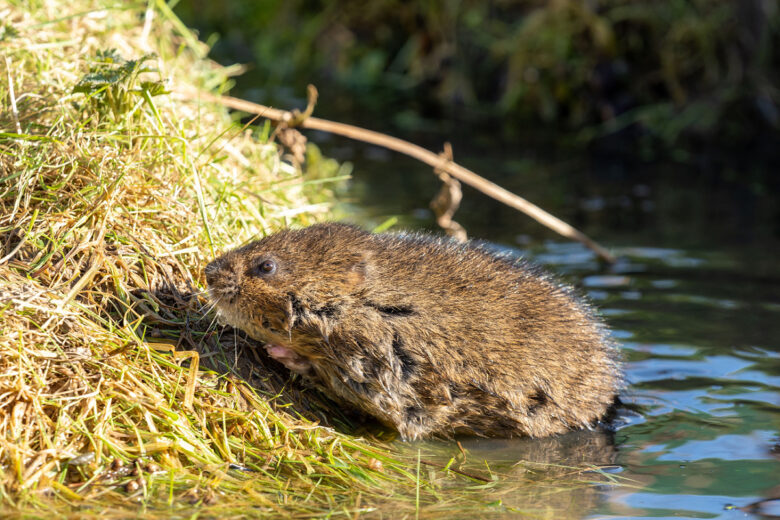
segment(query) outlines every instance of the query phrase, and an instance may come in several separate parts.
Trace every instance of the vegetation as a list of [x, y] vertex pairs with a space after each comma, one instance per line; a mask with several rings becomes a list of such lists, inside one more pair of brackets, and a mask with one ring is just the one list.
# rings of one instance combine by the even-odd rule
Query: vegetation
[[[480, 515], [532, 509], [543, 499], [545, 515], [555, 515], [555, 493], [573, 489], [593, 490], [592, 481], [605, 479], [579, 469], [516, 465], [514, 475], [471, 478], [445, 468], [421, 464], [419, 452], [403, 453], [385, 443], [383, 432], [354, 437], [355, 425], [322, 397], [283, 377], [283, 371], [241, 333], [215, 325], [204, 297], [202, 267], [218, 251], [287, 225], [305, 225], [330, 215], [333, 184], [346, 176], [345, 168], [307, 146], [302, 162], [278, 149], [270, 125], [251, 129], [234, 120], [222, 107], [198, 101], [198, 92], [220, 92], [235, 71], [202, 59], [207, 51], [161, 1], [137, 4], [93, 0], [13, 0], [0, 8], [0, 49], [4, 59], [0, 81], [0, 495], [0, 508], [29, 516], [138, 517], [358, 516], [365, 511], [394, 518], [451, 516], [452, 511], [480, 510]], [[500, 482], [512, 482], [513, 507], [494, 494]], [[445, 493], [457, 484], [458, 494]]]
[[[256, 66], [252, 92], [269, 94], [319, 77], [320, 86], [329, 81], [360, 95], [363, 106], [392, 105], [391, 118], [402, 106], [435, 115], [446, 109], [473, 122], [481, 113], [516, 129], [548, 130], [560, 144], [561, 136], [584, 145], [617, 133], [630, 140], [645, 140], [663, 148], [694, 149], [715, 140], [735, 150], [758, 139], [772, 142], [780, 131], [779, 78], [780, 11], [776, 2], [701, 0], [601, 0], [590, 2], [575, 0], [538, 1], [534, 0], [405, 2], [400, 0], [315, 2], [300, 0], [274, 0], [262, 3], [236, 2], [227, 6], [201, 0], [183, 0], [176, 9], [207, 34], [218, 33], [217, 55], [231, 62], [237, 58]], [[409, 114], [401, 109], [398, 122]]]

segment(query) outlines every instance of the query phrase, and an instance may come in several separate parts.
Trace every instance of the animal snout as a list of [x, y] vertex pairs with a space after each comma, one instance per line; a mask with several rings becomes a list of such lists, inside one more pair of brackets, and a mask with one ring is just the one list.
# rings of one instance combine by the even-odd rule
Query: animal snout
[[204, 271], [207, 283], [209, 286], [213, 286], [217, 282], [219, 274], [220, 268], [220, 264], [219, 260], [215, 260], [206, 265]]
[[229, 265], [225, 265], [223, 258], [219, 258], [209, 263], [203, 271], [206, 276], [206, 283], [212, 288], [221, 285], [231, 284], [234, 280], [233, 272]]
[[221, 257], [206, 265], [204, 271], [209, 291], [212, 297], [223, 297], [234, 298], [240, 291], [240, 286], [241, 280], [235, 269], [235, 265], [223, 257]]

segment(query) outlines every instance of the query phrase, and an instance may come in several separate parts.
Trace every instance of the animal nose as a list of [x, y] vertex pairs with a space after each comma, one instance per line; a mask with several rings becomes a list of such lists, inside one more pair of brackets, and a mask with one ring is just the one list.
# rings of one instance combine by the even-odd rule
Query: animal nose
[[218, 273], [220, 269], [220, 262], [217, 260], [215, 260], [206, 265], [204, 271], [206, 278], [207, 284], [210, 286], [214, 285], [218, 277]]

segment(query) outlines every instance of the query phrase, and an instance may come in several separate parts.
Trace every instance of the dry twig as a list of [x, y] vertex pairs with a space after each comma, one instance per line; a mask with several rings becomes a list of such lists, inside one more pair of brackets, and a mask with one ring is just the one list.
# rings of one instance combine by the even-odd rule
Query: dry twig
[[[417, 159], [444, 172], [495, 199], [524, 213], [550, 229], [565, 237], [579, 242], [592, 250], [600, 257], [610, 263], [615, 263], [615, 257], [603, 247], [575, 228], [540, 208], [536, 205], [467, 169], [453, 162], [443, 162], [441, 157], [417, 145], [388, 135], [354, 126], [313, 117], [297, 118], [293, 113], [261, 105], [234, 97], [199, 94], [200, 99], [219, 103], [230, 108], [254, 114], [276, 121], [283, 122], [294, 120], [300, 127], [332, 133], [396, 151]], [[187, 98], [194, 98], [193, 92], [180, 88], [179, 93]]]

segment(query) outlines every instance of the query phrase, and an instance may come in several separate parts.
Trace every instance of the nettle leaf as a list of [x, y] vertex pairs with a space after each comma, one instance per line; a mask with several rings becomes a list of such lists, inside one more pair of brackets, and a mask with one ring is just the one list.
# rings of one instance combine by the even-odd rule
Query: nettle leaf
[[96, 53], [96, 60], [102, 63], [113, 63], [120, 64], [125, 62], [126, 60], [120, 55], [116, 49], [108, 49], [106, 50], [98, 50]]
[[134, 60], [128, 60], [121, 65], [120, 69], [123, 74], [128, 77], [137, 72], [138, 62]]
[[124, 76], [116, 71], [107, 70], [99, 72], [89, 73], [84, 76], [74, 88], [73, 92], [91, 93], [97, 90], [102, 89], [110, 85], [117, 84], [124, 79]]
[[149, 61], [156, 60], [157, 56], [157, 55], [153, 53], [149, 53], [138, 59], [138, 63], [143, 63], [147, 61]]
[[155, 54], [147, 54], [135, 60], [126, 60], [114, 49], [108, 49], [97, 52], [89, 73], [83, 76], [73, 89], [73, 93], [89, 94], [92, 107], [100, 113], [104, 114], [110, 111], [116, 118], [134, 107], [129, 98], [134, 95], [142, 95], [155, 96], [168, 93], [165, 88], [162, 80], [150, 81], [138, 81], [140, 75], [150, 73], [157, 73], [159, 78], [159, 71], [145, 63], [157, 59]]
[[156, 96], [170, 93], [166, 90], [162, 81], [155, 81], [151, 82], [149, 81], [145, 81], [140, 83], [140, 87], [142, 91], [146, 91], [151, 96]]
[[8, 23], [2, 23], [0, 26], [0, 41], [9, 40], [18, 36], [20, 32], [14, 26]]
[[88, 94], [92, 93], [98, 90], [93, 84], [88, 84], [83, 82], [79, 82], [72, 90], [73, 94], [79, 93]]

